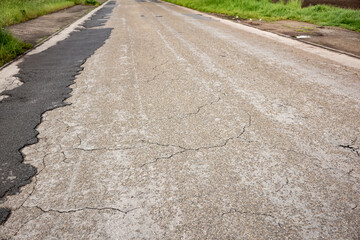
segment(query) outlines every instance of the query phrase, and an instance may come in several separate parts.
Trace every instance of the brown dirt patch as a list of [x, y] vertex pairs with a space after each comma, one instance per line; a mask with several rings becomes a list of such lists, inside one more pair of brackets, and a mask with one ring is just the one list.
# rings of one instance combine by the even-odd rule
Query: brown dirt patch
[[67, 26], [90, 11], [90, 10], [94, 8], [93, 6], [78, 5], [53, 13], [42, 16], [37, 18], [26, 22], [13, 25], [9, 26], [8, 28], [13, 35], [18, 38], [28, 43], [35, 44], [48, 37], [57, 31]]
[[302, 5], [302, 7], [306, 7], [312, 5], [324, 4], [336, 6], [345, 8], [360, 9], [360, 0], [303, 0]]
[[[300, 41], [312, 43], [322, 46], [334, 49], [354, 55], [360, 58], [360, 32], [357, 32], [335, 27], [320, 26], [313, 24], [288, 20], [269, 22], [264, 21], [254, 20], [237, 19], [226, 15], [218, 14], [212, 14], [220, 17], [225, 18], [240, 23], [244, 24], [263, 30], [291, 37]], [[298, 38], [302, 36], [307, 38]]]

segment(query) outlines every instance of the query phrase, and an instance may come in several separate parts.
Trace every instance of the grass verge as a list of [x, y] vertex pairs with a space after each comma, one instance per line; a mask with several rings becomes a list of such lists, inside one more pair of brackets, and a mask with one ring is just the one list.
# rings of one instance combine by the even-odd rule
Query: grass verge
[[2, 27], [22, 22], [56, 11], [78, 4], [83, 2], [80, 0], [1, 0], [0, 9], [0, 27]]
[[0, 30], [0, 66], [4, 65], [5, 63], [10, 61], [20, 54], [21, 54], [28, 49], [29, 49], [33, 46], [31, 44], [25, 43], [13, 37], [8, 31], [1, 29]]
[[250, 18], [255, 19], [261, 19], [269, 21], [284, 20], [291, 20], [302, 21], [324, 26], [336, 26], [360, 32], [360, 10], [345, 9], [326, 5], [319, 5], [301, 8], [301, 0], [289, 0], [286, 4], [282, 1], [275, 3], [270, 0], [165, 0], [165, 1], [180, 5], [201, 11], [211, 13], [215, 13], [224, 14], [232, 16], [237, 16], [246, 19]]
[[28, 49], [32, 47], [31, 45], [23, 42], [13, 37], [9, 32], [4, 29], [6, 26], [22, 22], [44, 15], [60, 10], [79, 4], [83, 3], [89, 5], [99, 5], [100, 3], [95, 0], [0, 0], [0, 67], [13, 59], [17, 56], [21, 54]]

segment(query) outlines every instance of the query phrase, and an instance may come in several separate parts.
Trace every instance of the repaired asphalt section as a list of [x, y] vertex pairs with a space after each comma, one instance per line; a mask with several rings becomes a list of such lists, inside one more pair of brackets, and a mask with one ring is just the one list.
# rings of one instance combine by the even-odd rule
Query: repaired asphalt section
[[[37, 173], [37, 169], [31, 165], [23, 163], [23, 157], [20, 151], [23, 147], [38, 142], [36, 127], [41, 121], [41, 117], [44, 112], [65, 105], [64, 100], [70, 97], [71, 89], [68, 87], [73, 84], [75, 77], [82, 69], [81, 65], [99, 48], [104, 44], [105, 40], [109, 38], [112, 28], [91, 29], [95, 27], [103, 26], [115, 6], [115, 2], [109, 2], [84, 23], [83, 27], [74, 32], [66, 39], [60, 42], [56, 45], [40, 53], [24, 57], [24, 61], [18, 66], [20, 70], [17, 76], [24, 84], [19, 87], [2, 93], [11, 96], [0, 102], [0, 183], [0, 198], [4, 198], [8, 194], [14, 194], [19, 192], [19, 187], [23, 186], [31, 182], [31, 178]], [[0, 209], [0, 223], [5, 222], [11, 210], [5, 209]]]

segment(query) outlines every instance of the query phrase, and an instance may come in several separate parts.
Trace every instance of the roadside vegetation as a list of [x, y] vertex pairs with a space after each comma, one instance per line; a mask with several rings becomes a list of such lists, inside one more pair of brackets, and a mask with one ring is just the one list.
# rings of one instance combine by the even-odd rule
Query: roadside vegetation
[[10, 61], [23, 52], [32, 47], [31, 44], [28, 44], [21, 41], [12, 36], [6, 29], [6, 26], [19, 23], [44, 15], [70, 7], [78, 4], [95, 5], [101, 4], [95, 0], [0, 0], [0, 66]]
[[324, 26], [336, 26], [360, 32], [360, 10], [345, 9], [326, 5], [319, 5], [302, 8], [301, 5], [301, 0], [289, 0], [286, 4], [282, 1], [275, 3], [270, 0], [164, 0], [166, 1], [205, 12], [212, 13], [224, 14], [245, 19], [261, 19], [269, 21], [284, 20], [291, 20], [302, 21]]
[[21, 41], [12, 36], [8, 31], [4, 30], [0, 30], [0, 66], [1, 66], [15, 58], [16, 56], [22, 53], [28, 49], [32, 47], [32, 45]]
[[84, 0], [84, 4], [86, 5], [90, 5], [99, 6], [100, 4], [101, 3], [95, 0]]
[[1, 0], [0, 7], [0, 27], [2, 27], [26, 21], [27, 20], [56, 11], [78, 4], [80, 4], [83, 2], [80, 0]]

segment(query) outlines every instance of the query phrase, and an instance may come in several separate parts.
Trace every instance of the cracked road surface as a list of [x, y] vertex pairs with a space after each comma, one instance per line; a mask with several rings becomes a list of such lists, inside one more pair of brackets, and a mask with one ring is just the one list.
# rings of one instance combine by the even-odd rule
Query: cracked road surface
[[297, 42], [254, 30], [169, 4], [156, 1], [117, 0], [109, 20], [102, 26], [86, 26], [94, 29], [113, 28], [109, 38], [82, 64], [83, 70], [76, 78], [66, 105], [46, 112], [37, 128], [39, 142], [22, 149], [25, 163], [37, 167], [37, 172], [30, 184], [22, 187], [20, 194], [8, 196], [0, 207], [12, 209], [10, 217], [0, 228], [0, 236], [5, 239], [199, 239], [358, 239], [360, 231], [360, 104], [360, 64], [359, 60], [311, 47]]

